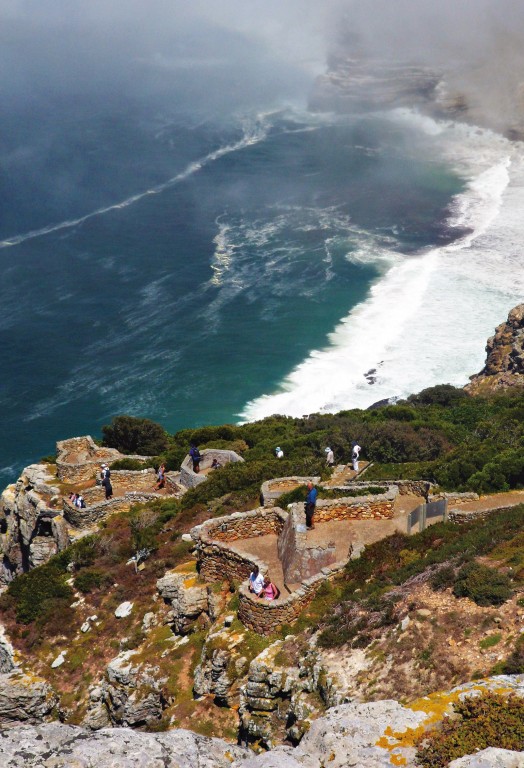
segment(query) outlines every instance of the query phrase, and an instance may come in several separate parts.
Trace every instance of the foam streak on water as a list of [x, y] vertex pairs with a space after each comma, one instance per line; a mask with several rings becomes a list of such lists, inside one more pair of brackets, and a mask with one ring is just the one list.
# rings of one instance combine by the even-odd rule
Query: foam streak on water
[[76, 227], [93, 218], [114, 211], [123, 209], [134, 204], [151, 195], [157, 195], [192, 176], [206, 166], [226, 155], [257, 143], [266, 137], [266, 126], [262, 121], [258, 121], [253, 125], [249, 124], [245, 126], [244, 134], [239, 141], [223, 146], [201, 158], [188, 164], [184, 170], [164, 182], [144, 191], [131, 196], [120, 202], [107, 206], [101, 207], [81, 217], [64, 221], [11, 237], [0, 242], [0, 249], [18, 245], [26, 241], [62, 230]]
[[[449, 382], [458, 386], [465, 385], [469, 375], [483, 367], [485, 340], [524, 294], [524, 224], [521, 213], [524, 202], [524, 148], [490, 132], [451, 122], [438, 122], [400, 109], [391, 115], [392, 120], [407, 123], [434, 137], [436, 147], [469, 182], [466, 191], [456, 199], [450, 227], [468, 228], [468, 233], [449, 245], [416, 255], [390, 254], [389, 266], [371, 288], [368, 298], [349, 313], [332, 332], [327, 348], [313, 351], [282, 383], [280, 391], [257, 398], [246, 405], [241, 417], [252, 420], [276, 413], [292, 415], [367, 406], [383, 398], [407, 395], [438, 383]], [[366, 260], [387, 263], [384, 254], [367, 247], [361, 256]]]

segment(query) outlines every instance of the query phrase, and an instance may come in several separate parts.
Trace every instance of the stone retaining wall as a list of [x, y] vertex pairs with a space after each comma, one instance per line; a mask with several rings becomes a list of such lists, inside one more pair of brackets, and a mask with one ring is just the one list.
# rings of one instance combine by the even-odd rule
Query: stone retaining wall
[[214, 541], [220, 541], [224, 542], [266, 535], [270, 533], [280, 534], [287, 513], [277, 507], [266, 509], [261, 507], [247, 512], [237, 513], [209, 520], [199, 526], [192, 529], [191, 534], [195, 540], [210, 543]]
[[95, 477], [102, 461], [109, 464], [115, 461], [126, 458], [141, 461], [147, 461], [150, 457], [135, 455], [125, 456], [115, 449], [97, 446], [91, 436], [87, 435], [57, 442], [57, 478], [64, 482], [73, 484], [85, 482]]
[[274, 507], [268, 511], [261, 508], [244, 513], [237, 513], [208, 521], [192, 529], [191, 535], [196, 543], [198, 567], [201, 577], [208, 581], [221, 581], [225, 579], [233, 581], [245, 581], [256, 564], [262, 573], [267, 573], [268, 565], [250, 553], [240, 552], [229, 547], [227, 542], [264, 535], [271, 533], [278, 534], [282, 530], [287, 514], [278, 508]]
[[391, 486], [387, 492], [379, 495], [355, 497], [344, 497], [337, 499], [317, 499], [315, 514], [315, 523], [334, 520], [357, 519], [389, 519], [393, 517], [393, 510], [398, 491], [397, 486]]
[[454, 492], [438, 492], [440, 493], [433, 494], [428, 497], [428, 501], [437, 501], [446, 499], [449, 503], [453, 503], [455, 505], [459, 505], [470, 501], [474, 501], [480, 498], [478, 494], [473, 492], [466, 492], [462, 493]]
[[290, 477], [270, 479], [262, 484], [261, 489], [261, 499], [264, 507], [273, 507], [274, 503], [282, 494], [301, 486], [307, 485], [308, 481], [316, 484], [320, 483], [320, 477], [312, 477], [290, 476]]
[[239, 602], [238, 617], [246, 627], [264, 636], [270, 635], [277, 631], [282, 625], [293, 623], [304, 609], [311, 601], [320, 585], [345, 567], [346, 562], [338, 562], [329, 567], [323, 568], [321, 572], [302, 582], [300, 588], [288, 596], [281, 595], [277, 600], [269, 601], [254, 596], [249, 591], [247, 585], [242, 585], [239, 589]]
[[157, 493], [133, 492], [129, 492], [122, 496], [101, 501], [83, 509], [78, 508], [72, 505], [68, 499], [63, 499], [63, 509], [64, 515], [68, 522], [75, 527], [80, 528], [88, 528], [106, 518], [110, 515], [129, 511], [133, 505], [147, 502], [166, 497]]

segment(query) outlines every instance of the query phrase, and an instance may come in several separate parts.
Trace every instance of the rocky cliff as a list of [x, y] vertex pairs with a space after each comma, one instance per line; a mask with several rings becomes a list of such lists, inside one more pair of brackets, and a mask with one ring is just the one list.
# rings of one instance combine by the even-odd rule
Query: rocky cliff
[[488, 340], [486, 348], [487, 355], [485, 367], [478, 374], [471, 376], [471, 382], [465, 388], [471, 395], [486, 394], [495, 391], [524, 386], [524, 304], [520, 304], [509, 312], [507, 321], [497, 327], [494, 335]]

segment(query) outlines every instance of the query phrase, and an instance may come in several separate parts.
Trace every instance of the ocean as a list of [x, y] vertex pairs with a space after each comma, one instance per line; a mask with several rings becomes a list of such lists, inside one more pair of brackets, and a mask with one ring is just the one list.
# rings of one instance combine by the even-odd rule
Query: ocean
[[524, 174], [523, 147], [489, 131], [449, 121], [436, 121], [409, 110], [353, 115], [313, 114], [295, 104], [251, 104], [226, 111], [190, 112], [187, 104], [149, 107], [115, 98], [109, 107], [92, 94], [81, 101], [40, 104], [37, 122], [19, 109], [7, 115], [1, 148], [0, 293], [0, 476], [4, 483], [13, 481], [22, 467], [53, 451], [55, 440], [88, 433], [97, 436], [114, 415], [125, 413], [155, 419], [171, 431], [199, 425], [259, 419], [274, 413], [295, 415], [368, 406], [387, 397], [401, 397], [441, 382], [463, 385], [483, 364], [486, 339], [523, 295], [522, 209]]

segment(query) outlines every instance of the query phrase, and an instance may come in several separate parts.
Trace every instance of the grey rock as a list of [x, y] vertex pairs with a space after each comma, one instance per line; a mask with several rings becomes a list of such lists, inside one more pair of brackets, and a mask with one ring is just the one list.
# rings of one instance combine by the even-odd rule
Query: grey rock
[[488, 748], [476, 754], [467, 756], [453, 761], [449, 764], [449, 768], [524, 768], [524, 752], [516, 752], [502, 749], [492, 748]]
[[242, 758], [246, 751], [220, 740], [207, 738], [179, 729], [164, 733], [155, 734], [133, 731], [127, 728], [117, 729], [105, 729], [92, 733], [78, 727], [56, 724], [43, 726], [19, 726], [6, 732], [0, 740], [0, 764], [5, 768], [55, 768], [193, 768], [231, 768], [232, 760]]
[[50, 714], [57, 702], [56, 696], [48, 683], [40, 679], [27, 676], [19, 672], [13, 672], [5, 675], [0, 675], [0, 725], [12, 724], [17, 721], [23, 721], [31, 723], [41, 722]]

